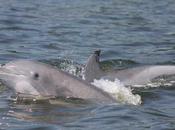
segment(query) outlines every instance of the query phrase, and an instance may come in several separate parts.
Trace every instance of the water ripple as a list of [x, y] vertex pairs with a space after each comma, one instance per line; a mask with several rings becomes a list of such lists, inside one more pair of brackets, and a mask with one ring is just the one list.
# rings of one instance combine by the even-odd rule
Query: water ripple
[[[57, 67], [81, 77], [80, 73], [80, 69], [86, 62], [88, 57], [94, 50], [98, 49], [102, 50], [101, 60], [102, 62], [101, 66], [106, 70], [113, 68], [118, 69], [151, 64], [175, 64], [175, 30], [175, 0], [156, 0], [152, 1], [134, 0], [110, 0], [106, 1], [92, 0], [85, 1], [79, 0], [44, 0], [31, 1], [9, 0], [2, 0], [0, 4], [0, 63], [4, 63], [16, 59], [31, 59], [44, 61]], [[141, 95], [143, 101], [142, 105], [135, 107], [127, 105], [117, 104], [109, 106], [89, 106], [86, 108], [64, 108], [52, 105], [15, 105], [8, 101], [9, 91], [0, 89], [0, 128], [3, 129], [81, 129], [133, 129], [137, 130], [144, 129], [144, 130], [151, 129], [157, 130], [164, 129], [175, 129], [174, 116], [175, 111], [174, 96], [174, 88], [159, 88], [155, 89], [151, 88], [147, 89], [135, 90], [135, 93]], [[29, 121], [29, 118], [23, 119], [6, 114], [10, 111], [18, 112], [30, 117], [33, 115], [34, 120]]]

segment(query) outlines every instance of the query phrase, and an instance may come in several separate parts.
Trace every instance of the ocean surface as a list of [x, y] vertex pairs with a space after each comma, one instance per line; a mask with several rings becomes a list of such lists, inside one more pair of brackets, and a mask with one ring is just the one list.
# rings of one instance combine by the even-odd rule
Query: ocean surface
[[[0, 0], [0, 63], [6, 63], [11, 60], [22, 59], [38, 60], [55, 66], [76, 76], [81, 77], [82, 72], [79, 68], [83, 68], [89, 56], [97, 49], [101, 49], [101, 66], [105, 69], [117, 69], [133, 67], [145, 65], [168, 64], [175, 65], [175, 0], [85, 0], [6, 0]], [[5, 130], [93, 130], [115, 130], [175, 130], [175, 85], [146, 86], [139, 88], [128, 88], [120, 84], [120, 81], [107, 81], [99, 80], [92, 83], [98, 86], [102, 86], [115, 89], [119, 101], [115, 104], [108, 104], [102, 105], [77, 103], [79, 104], [70, 103], [59, 105], [54, 101], [51, 103], [46, 102], [36, 103], [17, 103], [11, 100], [11, 91], [1, 84], [0, 89], [0, 129]]]

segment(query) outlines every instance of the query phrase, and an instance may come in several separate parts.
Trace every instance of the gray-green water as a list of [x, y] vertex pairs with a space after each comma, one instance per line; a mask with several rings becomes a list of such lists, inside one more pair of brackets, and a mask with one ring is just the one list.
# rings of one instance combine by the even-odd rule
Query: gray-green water
[[[31, 59], [43, 61], [59, 66], [66, 58], [76, 63], [64, 63], [64, 69], [71, 65], [75, 66], [79, 64], [84, 64], [91, 53], [96, 49], [102, 49], [102, 59], [105, 67], [127, 67], [148, 64], [175, 64], [175, 0], [128, 0], [87, 0], [85, 1], [79, 0], [0, 0], [0, 63], [4, 63], [16, 59]], [[160, 88], [145, 89], [137, 90], [137, 94], [141, 95], [143, 104], [134, 106], [125, 104], [101, 105], [85, 105], [81, 106], [71, 105], [50, 105], [47, 103], [23, 105], [25, 104], [16, 104], [9, 100], [10, 90], [1, 88], [0, 91], [0, 129], [27, 130], [42, 130], [69, 129], [73, 130], [82, 129], [99, 129], [140, 130], [166, 130], [175, 129], [175, 91], [174, 86], [166, 88], [164, 86]]]

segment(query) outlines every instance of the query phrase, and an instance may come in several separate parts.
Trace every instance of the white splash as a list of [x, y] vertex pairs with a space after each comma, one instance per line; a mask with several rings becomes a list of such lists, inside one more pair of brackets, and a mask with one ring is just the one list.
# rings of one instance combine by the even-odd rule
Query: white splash
[[79, 77], [83, 79], [83, 75], [84, 77], [83, 73], [84, 67], [80, 65], [76, 64], [73, 63], [73, 61], [69, 61], [71, 60], [63, 62], [60, 64], [60, 69], [69, 73], [75, 76]]
[[132, 92], [131, 88], [127, 88], [117, 79], [114, 80], [116, 81], [112, 81], [105, 79], [103, 79], [97, 80], [95, 78], [94, 82], [91, 83], [104, 91], [108, 92], [110, 94], [115, 98], [116, 98], [116, 100], [122, 103], [137, 105], [141, 104], [141, 98], [140, 96], [136, 94], [134, 95]]

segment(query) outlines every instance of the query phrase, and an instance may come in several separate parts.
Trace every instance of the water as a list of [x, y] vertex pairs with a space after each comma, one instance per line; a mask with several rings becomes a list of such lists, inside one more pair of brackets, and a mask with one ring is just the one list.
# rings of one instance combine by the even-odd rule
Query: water
[[[85, 1], [77, 0], [39, 0], [35, 1], [5, 0], [0, 0], [0, 63], [4, 63], [16, 59], [31, 59], [46, 62], [55, 65], [64, 70], [74, 74], [80, 76], [79, 72], [74, 71], [85, 63], [88, 57], [95, 49], [102, 49], [102, 67], [107, 69], [131, 67], [148, 64], [175, 64], [175, 0], [152, 0], [148, 1], [138, 0], [110, 0], [106, 1], [92, 0]], [[70, 129], [74, 130], [81, 129], [118, 129], [122, 130], [131, 129], [138, 130], [142, 129], [145, 130], [149, 129], [160, 130], [175, 129], [175, 120], [174, 85], [168, 87], [164, 86], [153, 88], [144, 88], [133, 90], [131, 94], [140, 96], [142, 104], [133, 105], [127, 102], [120, 102], [116, 104], [101, 105], [83, 104], [70, 104], [58, 105], [54, 103], [49, 106], [47, 102], [41, 103], [17, 104], [8, 99], [11, 94], [11, 91], [1, 86], [0, 89], [0, 129], [23, 130]], [[108, 84], [114, 84], [109, 81]]]

